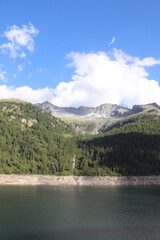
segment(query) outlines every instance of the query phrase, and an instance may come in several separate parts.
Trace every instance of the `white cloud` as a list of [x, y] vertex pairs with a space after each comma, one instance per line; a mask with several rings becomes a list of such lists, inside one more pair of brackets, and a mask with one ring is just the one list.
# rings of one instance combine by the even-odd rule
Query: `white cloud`
[[137, 65], [145, 67], [146, 66], [160, 65], [160, 59], [158, 60], [154, 58], [150, 57], [146, 57], [148, 58], [145, 58], [141, 60], [137, 59], [135, 62]]
[[18, 67], [18, 71], [20, 72], [23, 71], [24, 67], [24, 64], [20, 64], [16, 67]]
[[30, 102], [35, 103], [43, 102], [47, 100], [51, 102], [53, 101], [53, 89], [50, 89], [47, 87], [43, 89], [37, 89], [35, 90], [27, 86], [20, 87], [16, 88], [12, 87], [9, 87], [5, 85], [0, 85], [0, 99], [4, 99], [13, 98], [22, 99], [22, 100]]
[[39, 32], [30, 22], [29, 25], [23, 25], [21, 28], [15, 25], [12, 26], [8, 28], [8, 30], [4, 32], [4, 36], [7, 40], [9, 42], [3, 43], [0, 47], [2, 53], [7, 54], [12, 58], [18, 58], [16, 57], [25, 58], [26, 56], [26, 50], [30, 52], [33, 52], [34, 50], [34, 38]]
[[110, 47], [115, 41], [116, 39], [114, 36], [109, 44]]
[[26, 57], [26, 53], [22, 52], [20, 56], [21, 58], [25, 58]]
[[[84, 53], [72, 52], [67, 56], [71, 59], [71, 63], [69, 66], [75, 68], [71, 81], [67, 82], [60, 82], [55, 89], [49, 88], [37, 89], [35, 90], [27, 86], [15, 88], [4, 85], [0, 85], [0, 98], [18, 98], [32, 103], [43, 102], [47, 100], [58, 106], [78, 106], [82, 105], [89, 106], [97, 106], [104, 103], [122, 104], [122, 103], [130, 107], [135, 104], [144, 104], [154, 102], [160, 103], [160, 87], [157, 80], [149, 79], [148, 67], [152, 67], [156, 65], [160, 65], [160, 59], [156, 59], [152, 57], [143, 58], [135, 57], [128, 55], [121, 50], [113, 49], [112, 55], [105, 52], [89, 53]], [[2, 71], [0, 66], [0, 74], [3, 72], [2, 76], [6, 74], [6, 72]]]
[[41, 68], [41, 67], [37, 69], [37, 72], [41, 73], [47, 71], [47, 68]]
[[7, 81], [7, 77], [6, 76], [7, 72], [3, 70], [2, 69], [2, 65], [0, 63], [0, 81], [6, 82]]
[[160, 104], [160, 88], [157, 80], [149, 79], [149, 74], [145, 68], [149, 66], [151, 67], [157, 64], [160, 64], [160, 60], [150, 57], [142, 59], [138, 57], [133, 57], [125, 53], [121, 50], [114, 49], [112, 55], [112, 56], [104, 52], [90, 53], [84, 53], [72, 52], [67, 56], [71, 59], [71, 63], [69, 66], [75, 67], [75, 71], [72, 78], [71, 82], [62, 82], [58, 84], [54, 91], [55, 97], [54, 95], [53, 102], [54, 104], [60, 106], [77, 106], [81, 105], [92, 106], [96, 106], [105, 103], [124, 104], [130, 107], [134, 104], [145, 104], [151, 102], [156, 102]]

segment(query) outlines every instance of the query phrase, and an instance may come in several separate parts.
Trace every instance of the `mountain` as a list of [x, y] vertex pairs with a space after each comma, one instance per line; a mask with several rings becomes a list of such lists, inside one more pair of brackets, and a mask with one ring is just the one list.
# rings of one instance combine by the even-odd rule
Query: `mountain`
[[119, 117], [124, 116], [128, 110], [128, 109], [121, 106], [115, 104], [111, 104], [107, 103], [99, 106], [97, 107], [89, 107], [81, 106], [77, 108], [73, 107], [58, 107], [54, 105], [47, 101], [46, 102], [39, 104], [41, 103], [35, 104], [38, 106], [44, 110], [44, 111], [56, 116], [65, 116], [78, 117], [82, 117], [90, 119], [100, 118]]
[[[82, 134], [76, 131], [63, 121], [45, 112], [39, 107], [29, 103], [14, 99], [0, 101], [0, 173], [33, 174], [72, 175], [72, 160], [75, 159], [75, 175], [107, 175], [111, 176], [134, 175], [160, 175], [160, 121], [159, 106], [156, 104], [151, 104], [138, 106], [134, 106], [133, 109], [123, 109], [128, 116], [124, 117], [115, 117], [105, 118], [105, 122], [112, 118], [117, 119], [109, 125], [99, 129], [100, 132], [95, 135], [87, 134]], [[95, 109], [104, 114], [114, 113], [113, 109], [120, 110], [116, 105], [105, 104]], [[86, 111], [84, 107], [80, 110]], [[87, 123], [85, 119], [84, 126]], [[96, 120], [94, 123], [97, 124]]]
[[86, 132], [97, 133], [102, 131], [102, 129], [106, 129], [116, 122], [129, 117], [135, 115], [143, 113], [151, 113], [160, 114], [160, 107], [158, 104], [154, 103], [143, 105], [135, 105], [130, 109], [119, 105], [107, 103], [96, 107], [89, 107], [81, 106], [77, 108], [71, 107], [58, 107], [54, 105], [47, 101], [46, 102], [39, 104], [41, 103], [35, 104], [44, 110], [44, 112], [50, 113], [51, 115], [59, 118], [66, 122], [71, 124], [71, 126], [75, 128], [77, 131], [85, 133]]

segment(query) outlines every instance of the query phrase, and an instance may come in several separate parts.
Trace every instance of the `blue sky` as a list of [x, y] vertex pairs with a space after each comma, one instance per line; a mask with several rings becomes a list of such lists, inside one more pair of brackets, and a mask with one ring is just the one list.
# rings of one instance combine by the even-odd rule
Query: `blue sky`
[[[41, 101], [48, 100], [57, 105], [67, 106], [91, 105], [96, 106], [105, 102], [109, 102], [119, 104], [124, 104], [130, 107], [134, 104], [141, 104], [155, 101], [160, 104], [160, 26], [159, 28], [160, 16], [159, 12], [160, 6], [160, 0], [62, 0], [30, 0], [26, 1], [18, 0], [0, 0], [0, 98], [17, 97], [34, 103]], [[19, 41], [19, 35], [13, 35], [20, 33], [23, 40]]]

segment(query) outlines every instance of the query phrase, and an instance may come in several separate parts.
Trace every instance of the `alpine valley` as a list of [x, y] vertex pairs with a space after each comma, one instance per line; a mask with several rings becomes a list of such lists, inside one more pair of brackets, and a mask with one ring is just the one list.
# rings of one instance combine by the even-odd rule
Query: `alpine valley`
[[[125, 108], [121, 106], [113, 104], [106, 104], [96, 107], [86, 107], [82, 106], [78, 108], [70, 107], [57, 107], [48, 102], [35, 105], [15, 99], [0, 100], [0, 173], [37, 174], [67, 175], [116, 176], [126, 176], [133, 175], [135, 176], [160, 175], [160, 106], [155, 103], [144, 105], [136, 105], [131, 109]], [[75, 160], [75, 169], [73, 169], [72, 164], [73, 157]]]

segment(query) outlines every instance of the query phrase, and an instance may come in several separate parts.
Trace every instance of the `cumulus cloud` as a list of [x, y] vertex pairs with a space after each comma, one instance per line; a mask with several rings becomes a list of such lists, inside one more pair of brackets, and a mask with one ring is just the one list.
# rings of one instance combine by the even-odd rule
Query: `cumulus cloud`
[[110, 47], [115, 41], [116, 39], [114, 36], [109, 44]]
[[7, 77], [6, 76], [7, 72], [2, 69], [2, 65], [0, 63], [0, 81], [6, 82], [7, 81]]
[[23, 25], [21, 28], [15, 25], [12, 26], [8, 28], [8, 30], [4, 32], [3, 36], [7, 39], [7, 42], [2, 44], [0, 47], [1, 50], [3, 54], [10, 54], [8, 55], [12, 58], [18, 58], [16, 57], [25, 58], [26, 56], [26, 50], [30, 52], [33, 52], [34, 50], [34, 37], [40, 32], [31, 24], [33, 23], [29, 23], [29, 25]]
[[71, 82], [61, 82], [54, 90], [53, 104], [60, 106], [78, 106], [82, 105], [89, 106], [96, 106], [105, 103], [124, 104], [130, 107], [135, 104], [144, 104], [152, 102], [156, 102], [160, 104], [160, 88], [157, 80], [149, 79], [149, 74], [146, 69], [146, 67], [152, 67], [155, 65], [160, 65], [160, 59], [149, 57], [141, 59], [138, 57], [131, 56], [121, 50], [114, 49], [111, 55], [105, 52], [89, 53], [72, 52], [68, 56], [71, 60], [70, 67], [74, 67], [75, 69]]
[[53, 89], [49, 89], [48, 87], [41, 89], [37, 89], [35, 90], [27, 86], [20, 87], [16, 88], [12, 87], [9, 87], [5, 85], [0, 85], [0, 98], [3, 99], [14, 98], [21, 99], [28, 102], [36, 103], [43, 102], [47, 100], [51, 102], [53, 101]]
[[[104, 103], [121, 104], [131, 107], [135, 104], [145, 104], [153, 102], [160, 104], [160, 87], [157, 80], [149, 78], [148, 67], [153, 67], [156, 65], [160, 65], [160, 59], [156, 59], [152, 57], [149, 57], [141, 59], [138, 57], [134, 57], [126, 53], [121, 50], [113, 49], [112, 54], [104, 52], [88, 53], [71, 52], [68, 56], [71, 62], [68, 66], [74, 68], [74, 72], [72, 78], [69, 82], [61, 82], [54, 88], [33, 89], [28, 86], [19, 87], [17, 88], [0, 85], [0, 98], [18, 98], [32, 103], [43, 102], [47, 100], [58, 106], [75, 106], [77, 107], [82, 105], [87, 106], [97, 106]], [[0, 79], [3, 80], [7, 72], [2, 71], [0, 66]]]

